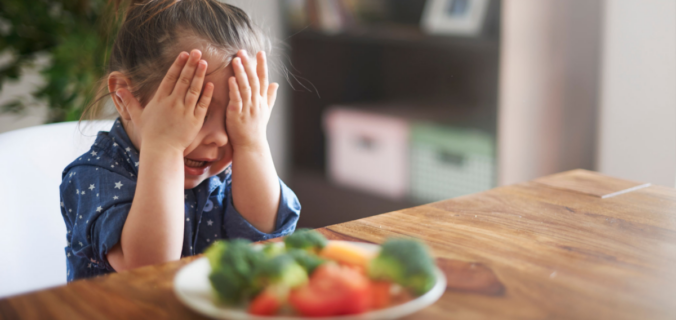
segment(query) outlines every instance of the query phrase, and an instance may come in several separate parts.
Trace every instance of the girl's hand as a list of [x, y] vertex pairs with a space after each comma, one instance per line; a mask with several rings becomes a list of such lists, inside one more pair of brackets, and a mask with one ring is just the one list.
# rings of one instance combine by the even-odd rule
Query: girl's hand
[[211, 82], [204, 85], [204, 91], [200, 99], [207, 68], [207, 62], [201, 59], [201, 52], [197, 50], [192, 50], [190, 54], [182, 51], [169, 69], [158, 88], [152, 99], [146, 106], [142, 107], [135, 97], [126, 89], [120, 89], [115, 92], [120, 98], [130, 114], [131, 120], [141, 136], [140, 142], [142, 146], [156, 146], [165, 150], [180, 151], [181, 155], [194, 139], [203, 125], [204, 119], [214, 91], [214, 86]]
[[267, 147], [266, 129], [276, 97], [278, 87], [277, 83], [268, 84], [268, 71], [266, 57], [264, 52], [258, 52], [256, 63], [249, 58], [244, 50], [240, 50], [232, 62], [235, 76], [228, 78], [230, 100], [227, 108], [226, 119], [226, 128], [234, 150], [246, 148], [254, 148]]

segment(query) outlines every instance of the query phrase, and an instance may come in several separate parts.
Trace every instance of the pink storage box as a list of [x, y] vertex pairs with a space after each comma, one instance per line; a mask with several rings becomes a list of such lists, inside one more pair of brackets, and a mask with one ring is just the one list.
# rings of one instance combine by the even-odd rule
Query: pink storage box
[[408, 157], [409, 125], [405, 119], [371, 112], [339, 107], [334, 107], [327, 110], [324, 115], [324, 123], [327, 139], [327, 157], [329, 178], [338, 184], [359, 189], [392, 198], [399, 199], [407, 196], [409, 173]]

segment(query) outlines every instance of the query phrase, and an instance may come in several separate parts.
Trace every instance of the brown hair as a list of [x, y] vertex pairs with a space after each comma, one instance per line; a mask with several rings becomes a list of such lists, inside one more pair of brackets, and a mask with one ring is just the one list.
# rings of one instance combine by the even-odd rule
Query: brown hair
[[[204, 54], [223, 57], [222, 66], [227, 66], [238, 51], [244, 49], [253, 54], [259, 51], [269, 52], [271, 48], [270, 41], [251, 20], [245, 12], [237, 7], [214, 0], [114, 0], [116, 9], [126, 9], [110, 54], [106, 75], [101, 81], [101, 89], [107, 91], [107, 79], [109, 74], [114, 71], [122, 72], [131, 82], [130, 90], [143, 106], [147, 104], [158, 87], [170, 66], [181, 51], [188, 51], [194, 48], [178, 48], [187, 43], [202, 48]], [[95, 119], [99, 114], [108, 93], [99, 97], [86, 107], [81, 118]]]

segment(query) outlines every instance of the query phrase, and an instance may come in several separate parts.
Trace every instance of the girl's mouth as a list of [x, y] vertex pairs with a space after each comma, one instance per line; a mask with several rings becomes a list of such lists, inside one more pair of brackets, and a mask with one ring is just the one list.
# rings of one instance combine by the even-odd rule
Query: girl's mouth
[[196, 175], [196, 176], [204, 174], [204, 173], [209, 167], [212, 162], [212, 161], [201, 160], [197, 160], [186, 158], [184, 158], [184, 162], [185, 172], [190, 175]]

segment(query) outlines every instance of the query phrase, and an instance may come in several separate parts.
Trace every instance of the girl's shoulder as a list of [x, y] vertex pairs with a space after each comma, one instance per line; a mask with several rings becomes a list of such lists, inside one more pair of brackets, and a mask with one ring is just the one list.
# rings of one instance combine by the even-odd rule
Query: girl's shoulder
[[63, 170], [60, 188], [62, 210], [68, 215], [83, 216], [86, 221], [87, 214], [100, 213], [117, 204], [131, 201], [135, 190], [137, 175], [137, 169], [130, 155], [125, 158], [125, 151], [120, 144], [113, 141], [107, 132], [100, 132], [95, 142], [88, 151], [78, 157]]
[[135, 181], [138, 171], [139, 157], [138, 153], [117, 120], [109, 132], [100, 131], [95, 141], [88, 151], [79, 156], [64, 169], [62, 176], [63, 181], [81, 178], [85, 176], [95, 175], [96, 176], [113, 174], [121, 176]]

